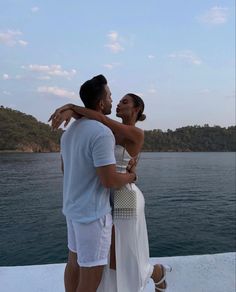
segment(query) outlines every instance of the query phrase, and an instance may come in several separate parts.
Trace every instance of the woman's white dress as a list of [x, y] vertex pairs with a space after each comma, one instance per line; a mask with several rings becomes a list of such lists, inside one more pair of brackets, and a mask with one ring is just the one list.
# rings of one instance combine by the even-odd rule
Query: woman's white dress
[[[109, 265], [105, 267], [102, 280], [98, 289], [97, 292], [139, 292], [143, 291], [153, 271], [153, 267], [149, 262], [149, 248], [147, 230], [144, 210], [145, 204], [143, 194], [135, 184], [126, 185], [136, 191], [137, 199], [137, 217], [130, 219], [114, 219], [115, 235], [116, 265], [116, 271], [110, 269]], [[120, 145], [116, 145], [115, 150], [117, 172], [126, 173], [126, 168], [131, 157], [127, 151]]]

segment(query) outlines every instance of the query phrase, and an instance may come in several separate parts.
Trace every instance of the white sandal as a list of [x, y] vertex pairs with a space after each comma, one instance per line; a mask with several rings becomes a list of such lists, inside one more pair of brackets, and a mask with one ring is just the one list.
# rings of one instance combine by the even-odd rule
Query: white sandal
[[167, 265], [160, 265], [162, 272], [163, 277], [161, 279], [158, 283], [155, 283], [155, 291], [165, 292], [167, 288], [167, 284], [166, 282], [166, 287], [164, 288], [159, 288], [158, 286], [164, 282], [166, 278], [166, 274], [167, 272], [171, 272], [172, 271], [172, 267], [171, 267]]

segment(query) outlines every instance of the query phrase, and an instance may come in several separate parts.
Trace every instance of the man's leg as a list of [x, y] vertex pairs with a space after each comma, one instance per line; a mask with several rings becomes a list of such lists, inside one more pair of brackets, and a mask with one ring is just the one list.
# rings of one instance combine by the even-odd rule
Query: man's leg
[[80, 278], [79, 285], [76, 291], [77, 292], [96, 292], [99, 285], [101, 281], [103, 272], [104, 266], [98, 266], [94, 267], [81, 267], [80, 270]]
[[96, 292], [101, 280], [104, 267], [108, 262], [108, 258], [111, 242], [112, 217], [110, 213], [109, 213], [96, 220], [89, 223], [72, 222], [75, 237], [76, 245], [76, 250], [72, 244], [68, 244], [69, 249], [73, 251], [77, 250], [77, 261], [80, 267], [79, 284], [76, 292]]
[[78, 288], [80, 273], [80, 268], [77, 262], [77, 254], [69, 250], [68, 259], [68, 261], [65, 268], [64, 277], [65, 291], [68, 292], [76, 292], [77, 286]]

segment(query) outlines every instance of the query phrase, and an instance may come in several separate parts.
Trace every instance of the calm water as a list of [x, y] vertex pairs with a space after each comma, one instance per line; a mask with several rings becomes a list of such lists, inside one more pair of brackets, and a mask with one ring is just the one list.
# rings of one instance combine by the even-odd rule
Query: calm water
[[[236, 235], [235, 230], [236, 210], [235, 187], [235, 153], [142, 153], [138, 170], [139, 180], [138, 184], [144, 194], [146, 202], [146, 215], [149, 235], [151, 256], [168, 256], [228, 252], [236, 250]], [[65, 262], [67, 256], [65, 220], [61, 213], [62, 195], [62, 176], [60, 170], [60, 159], [59, 154], [10, 154], [0, 153], [0, 266], [7, 265], [23, 265]]]

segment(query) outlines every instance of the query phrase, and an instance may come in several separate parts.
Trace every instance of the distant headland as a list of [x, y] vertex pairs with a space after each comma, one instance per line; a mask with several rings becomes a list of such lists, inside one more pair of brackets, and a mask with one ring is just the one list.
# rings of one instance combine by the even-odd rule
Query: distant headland
[[37, 121], [37, 119], [30, 115], [8, 108], [4, 108], [2, 105], [0, 108], [0, 152], [58, 152], [60, 149], [59, 145], [60, 143], [60, 138], [63, 132], [61, 129], [54, 131], [51, 130], [50, 126], [41, 122]]
[[[165, 132], [161, 130], [157, 129], [145, 131], [145, 140], [143, 148], [143, 151], [174, 152], [219, 152], [236, 151], [236, 126], [230, 126], [227, 128], [216, 126], [211, 127], [207, 124], [203, 126], [198, 126], [198, 125], [182, 127], [175, 130], [168, 130]], [[34, 117], [13, 109], [0, 106], [0, 152], [56, 152], [60, 151], [60, 138], [63, 132], [63, 130], [52, 131], [50, 126], [39, 121]]]

